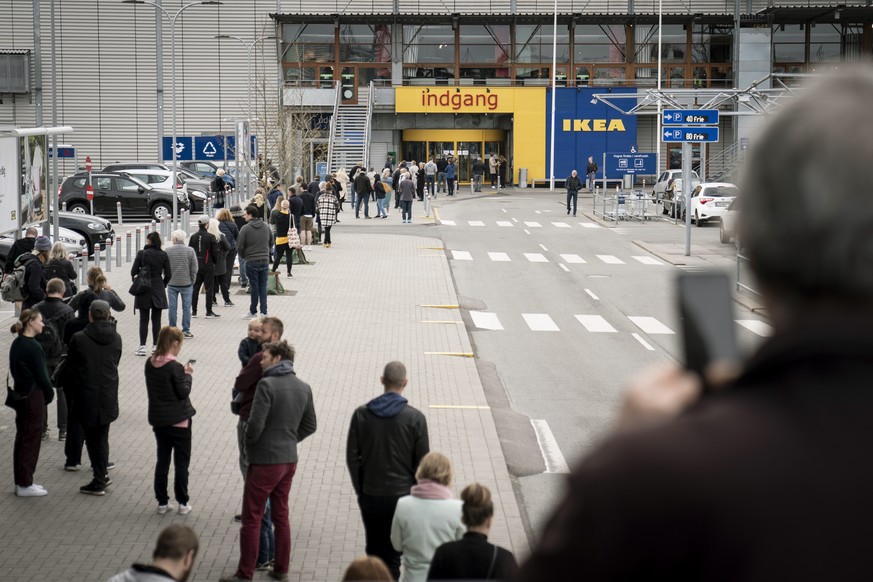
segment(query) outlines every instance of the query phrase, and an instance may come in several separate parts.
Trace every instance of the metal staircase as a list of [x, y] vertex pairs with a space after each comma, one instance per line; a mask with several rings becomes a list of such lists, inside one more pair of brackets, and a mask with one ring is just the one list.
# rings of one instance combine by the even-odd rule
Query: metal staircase
[[365, 98], [359, 99], [359, 103], [349, 104], [342, 103], [340, 88], [338, 83], [333, 115], [331, 119], [328, 158], [329, 172], [333, 172], [341, 168], [348, 169], [362, 162], [368, 166], [371, 123], [375, 91], [373, 82], [368, 87]]
[[739, 144], [734, 143], [729, 147], [724, 149], [719, 155], [711, 157], [707, 161], [707, 171], [706, 173], [708, 181], [726, 181], [730, 182], [736, 180], [735, 172], [738, 168], [741, 160]]

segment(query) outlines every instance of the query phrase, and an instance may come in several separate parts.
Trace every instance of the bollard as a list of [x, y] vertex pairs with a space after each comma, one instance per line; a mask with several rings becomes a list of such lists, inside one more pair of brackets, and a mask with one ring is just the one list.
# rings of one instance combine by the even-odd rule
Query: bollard
[[132, 234], [129, 229], [126, 234], [126, 262], [131, 262], [132, 258]]
[[123, 220], [121, 202], [117, 202], [116, 204], [118, 225], [123, 225]]
[[119, 234], [115, 239], [114, 245], [115, 249], [115, 266], [120, 269], [121, 265], [121, 237]]
[[82, 251], [81, 258], [79, 262], [80, 267], [79, 280], [79, 288], [84, 289], [87, 285], [88, 254], [87, 248]]
[[95, 244], [94, 247], [94, 254], [95, 266], [99, 268], [100, 266], [101, 247], [100, 244]]
[[213, 199], [210, 195], [208, 198], [207, 196], [204, 212], [207, 216], [211, 216], [211, 210]]
[[62, 204], [62, 211], [66, 212], [67, 210], [67, 204], [68, 203], [64, 202]]
[[160, 236], [162, 241], [165, 240], [164, 232], [165, 230], [165, 220], [162, 216], [159, 220], [159, 230]]
[[105, 242], [106, 243], [105, 252], [105, 261], [104, 272], [111, 272], [112, 265], [111, 262], [111, 258], [114, 246], [112, 238], [107, 238]]
[[136, 233], [135, 248], [137, 251], [137, 253], [140, 248], [142, 248], [141, 241], [141, 231], [142, 231], [141, 227], [137, 227], [136, 229]]
[[156, 232], [157, 224], [155, 220], [152, 220], [150, 223], [150, 227], [149, 232], [152, 233]]
[[423, 191], [424, 204], [424, 208], [425, 216], [429, 218], [431, 215], [431, 196], [426, 185]]

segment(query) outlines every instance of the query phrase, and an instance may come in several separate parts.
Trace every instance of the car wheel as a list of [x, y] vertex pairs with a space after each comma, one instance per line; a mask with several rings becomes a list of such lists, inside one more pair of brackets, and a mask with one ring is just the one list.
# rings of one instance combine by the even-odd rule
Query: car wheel
[[166, 217], [170, 217], [172, 214], [171, 208], [165, 203], [158, 203], [153, 206], [151, 214], [156, 221], [160, 221], [161, 219]]
[[727, 244], [731, 242], [731, 237], [725, 231], [724, 225], [723, 222], [720, 225], [720, 242], [724, 244]]
[[89, 207], [82, 203], [73, 203], [68, 209], [70, 212], [82, 214], [89, 214]]
[[702, 222], [699, 217], [698, 211], [695, 211], [694, 216], [694, 223], [695, 221], [697, 227], [702, 227]]

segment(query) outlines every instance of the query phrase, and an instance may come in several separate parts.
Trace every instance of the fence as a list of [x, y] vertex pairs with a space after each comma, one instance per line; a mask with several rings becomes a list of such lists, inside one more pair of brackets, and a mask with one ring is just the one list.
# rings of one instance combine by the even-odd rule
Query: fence
[[603, 219], [616, 221], [623, 220], [638, 220], [643, 221], [660, 218], [662, 211], [662, 199], [647, 195], [642, 188], [628, 192], [617, 189], [612, 194], [607, 190], [596, 188], [592, 198], [594, 215], [600, 215]]

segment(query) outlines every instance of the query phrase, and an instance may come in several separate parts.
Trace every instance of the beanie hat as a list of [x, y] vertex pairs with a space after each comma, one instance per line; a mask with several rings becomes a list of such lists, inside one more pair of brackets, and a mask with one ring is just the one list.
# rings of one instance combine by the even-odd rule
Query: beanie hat
[[52, 244], [48, 237], [43, 235], [41, 235], [36, 238], [34, 249], [38, 251], [51, 251]]

